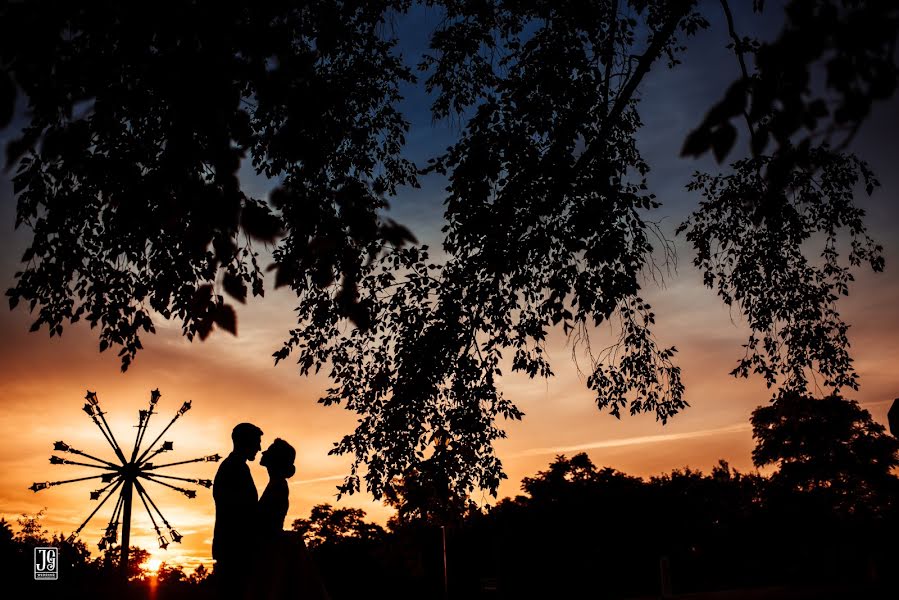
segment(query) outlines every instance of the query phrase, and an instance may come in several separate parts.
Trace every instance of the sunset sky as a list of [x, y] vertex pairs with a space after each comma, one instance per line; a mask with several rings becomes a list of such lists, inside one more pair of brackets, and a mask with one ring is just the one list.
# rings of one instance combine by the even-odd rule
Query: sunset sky
[[[291, 503], [287, 521], [307, 516], [312, 505], [335, 501], [336, 485], [348, 471], [349, 458], [327, 456], [332, 444], [355, 427], [355, 417], [339, 407], [324, 407], [316, 403], [329, 383], [324, 375], [304, 378], [290, 359], [273, 368], [272, 355], [295, 322], [293, 296], [267, 282], [266, 296], [238, 307], [238, 337], [217, 330], [207, 341], [190, 343], [180, 335], [180, 323], [156, 320], [157, 335], [143, 337], [144, 349], [125, 375], [114, 352], [99, 353], [97, 336], [84, 322], [67, 328], [61, 339], [27, 331], [33, 319], [25, 306], [0, 310], [0, 407], [0, 515], [8, 520], [46, 508], [44, 522], [51, 532], [72, 532], [94, 507], [87, 494], [100, 486], [88, 481], [34, 493], [27, 489], [34, 481], [49, 481], [95, 474], [88, 468], [49, 465], [53, 441], [61, 440], [102, 458], [113, 455], [81, 408], [86, 389], [95, 390], [120, 443], [130, 448], [139, 409], [145, 408], [151, 390], [159, 388], [163, 395], [149, 432], [153, 438], [185, 400], [193, 400], [193, 409], [163, 438], [175, 442], [171, 461], [230, 451], [230, 430], [237, 422], [252, 421], [264, 431], [263, 447], [279, 436], [297, 447], [297, 474], [290, 480]], [[752, 470], [749, 414], [771, 395], [760, 379], [738, 380], [729, 376], [748, 333], [736, 312], [731, 312], [703, 286], [682, 238], [677, 238], [678, 264], [662, 287], [648, 280], [646, 296], [658, 317], [657, 335], [662, 345], [677, 345], [690, 408], [663, 426], [650, 415], [617, 419], [597, 409], [560, 330], [547, 343], [556, 377], [547, 381], [507, 374], [501, 381], [502, 391], [526, 413], [523, 421], [505, 425], [509, 437], [496, 445], [508, 476], [498, 497], [518, 494], [521, 478], [546, 467], [555, 455], [586, 451], [598, 466], [610, 466], [633, 475], [647, 476], [686, 466], [708, 470], [721, 458], [740, 470]], [[883, 185], [871, 198], [859, 195], [871, 234], [885, 247], [886, 273], [859, 272], [850, 296], [841, 302], [862, 387], [853, 396], [883, 424], [890, 401], [899, 395], [899, 277], [899, 148], [899, 101], [878, 105], [851, 148], [870, 164]], [[726, 52], [724, 30], [713, 22], [713, 30], [700, 35], [675, 71], [658, 64], [642, 88], [640, 149], [651, 166], [650, 188], [664, 204], [652, 216], [670, 236], [698, 200], [683, 189], [695, 169], [716, 170], [714, 161], [677, 158], [683, 139], [738, 71], [734, 58]], [[143, 507], [135, 503], [132, 543], [151, 551], [156, 558], [189, 566], [209, 562], [214, 511], [211, 491], [201, 488], [195, 500], [160, 487], [150, 491], [168, 520], [185, 536], [183, 543], [160, 552]], [[389, 216], [410, 227], [421, 241], [439, 249], [444, 180], [431, 176], [419, 190], [405, 190], [393, 201]], [[431, 122], [425, 93], [410, 88], [403, 110], [412, 124], [406, 155], [420, 164], [449, 144], [459, 125]], [[27, 230], [13, 231], [15, 205], [8, 173], [0, 175], [0, 288], [11, 287], [29, 236]], [[411, 64], [416, 63], [435, 18], [418, 14], [400, 21], [398, 31]], [[392, 511], [364, 494], [343, 499], [339, 505], [364, 508], [371, 519], [383, 524]], [[110, 501], [81, 535], [93, 550], [112, 511]], [[247, 193], [262, 198], [273, 185], [242, 169], [242, 182]], [[174, 475], [213, 478], [216, 464], [202, 463], [172, 469]], [[255, 462], [250, 466], [260, 494], [268, 477]], [[487, 493], [474, 497], [481, 504], [496, 503]], [[3, 143], [15, 134], [9, 130], [0, 133]], [[771, 23], [754, 22], [764, 32]]]

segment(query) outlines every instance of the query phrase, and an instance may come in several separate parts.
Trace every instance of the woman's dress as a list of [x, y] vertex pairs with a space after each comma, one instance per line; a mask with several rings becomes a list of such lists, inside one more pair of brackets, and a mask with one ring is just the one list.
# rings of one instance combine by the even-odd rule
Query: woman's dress
[[257, 505], [258, 514], [259, 536], [254, 595], [262, 600], [307, 599], [312, 600], [326, 600], [328, 596], [317, 570], [306, 549], [300, 533], [282, 530], [289, 505], [289, 491], [286, 479], [270, 479]]

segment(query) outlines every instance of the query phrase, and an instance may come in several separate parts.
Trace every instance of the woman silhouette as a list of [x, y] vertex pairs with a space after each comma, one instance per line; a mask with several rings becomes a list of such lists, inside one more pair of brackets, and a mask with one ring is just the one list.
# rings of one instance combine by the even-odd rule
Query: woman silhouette
[[261, 455], [260, 465], [266, 467], [269, 475], [269, 481], [260, 498], [257, 506], [259, 518], [260, 533], [264, 539], [270, 541], [282, 533], [285, 519], [289, 504], [289, 490], [287, 479], [295, 475], [295, 463], [296, 451], [292, 446], [281, 438], [277, 438]]
[[316, 599], [325, 599], [329, 597], [298, 533], [282, 530], [289, 505], [289, 490], [287, 479], [294, 475], [296, 451], [291, 445], [279, 437], [261, 454], [260, 465], [266, 467], [269, 475], [269, 481], [258, 502], [257, 509], [259, 540], [258, 562], [256, 566], [255, 588], [258, 593], [253, 596], [267, 600], [278, 600], [298, 597]]

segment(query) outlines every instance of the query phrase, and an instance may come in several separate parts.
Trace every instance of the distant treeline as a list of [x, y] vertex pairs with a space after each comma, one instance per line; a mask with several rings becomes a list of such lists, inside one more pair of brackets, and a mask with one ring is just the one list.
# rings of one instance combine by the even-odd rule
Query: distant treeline
[[440, 598], [443, 593], [445, 533], [447, 586], [450, 598], [614, 598], [661, 594], [663, 561], [674, 593], [767, 586], [862, 586], [868, 589], [899, 589], [899, 480], [896, 476], [899, 442], [854, 401], [834, 396], [821, 399], [787, 393], [753, 412], [754, 464], [776, 468], [770, 477], [738, 472], [722, 461], [708, 474], [687, 468], [644, 480], [609, 468], [597, 468], [585, 454], [556, 458], [547, 469], [521, 481], [523, 494], [482, 511], [467, 499], [441, 499], [441, 490], [449, 489], [436, 472], [418, 472], [398, 483], [388, 501], [398, 510], [385, 531], [363, 521], [363, 512], [318, 505], [307, 518], [293, 523], [312, 549], [335, 598], [357, 598], [377, 589], [391, 597]]
[[[686, 469], [644, 480], [607, 468], [597, 469], [585, 454], [557, 458], [547, 470], [523, 481], [525, 495], [503, 500], [487, 511], [471, 511], [457, 522], [445, 526], [448, 586], [451, 598], [576, 598], [589, 589], [591, 598], [613, 598], [660, 594], [660, 562], [668, 562], [672, 590], [678, 592], [780, 585], [889, 585], [896, 577], [899, 560], [899, 485], [883, 490], [885, 501], [878, 510], [844, 505], [825, 488], [800, 492], [758, 475], [738, 473], [723, 461], [708, 474]], [[443, 581], [442, 531], [439, 524], [425, 522], [395, 523], [380, 536], [359, 536], [350, 528], [331, 527], [331, 535], [316, 541], [313, 551], [335, 598], [358, 598], [365, 590], [380, 589], [392, 597], [441, 598]], [[316, 506], [321, 516], [341, 511]]]
[[[896, 475], [899, 443], [854, 402], [834, 397], [817, 400], [799, 396], [784, 396], [753, 413], [754, 464], [776, 466], [772, 476], [738, 472], [722, 460], [709, 474], [687, 468], [647, 479], [630, 476], [611, 468], [597, 468], [586, 454], [556, 457], [548, 468], [522, 480], [522, 494], [482, 509], [469, 499], [440, 494], [449, 487], [434, 473], [416, 472], [395, 483], [387, 500], [397, 511], [385, 528], [366, 521], [364, 510], [315, 505], [308, 518], [294, 521], [292, 531], [304, 537], [334, 600], [366, 598], [444, 598], [444, 584], [450, 598], [620, 598], [661, 595], [663, 570], [674, 594], [712, 590], [772, 586], [810, 586], [884, 591], [899, 589], [899, 479]], [[74, 590], [90, 591], [92, 597], [118, 597], [123, 593], [112, 584], [117, 571], [114, 551], [92, 561], [83, 542], [46, 537], [38, 515], [19, 519], [19, 532], [0, 520], [0, 563], [10, 571], [6, 581], [31, 579], [33, 546], [60, 546], [62, 561], [59, 586], [38, 582], [40, 597], [71, 597]], [[180, 568], [162, 568], [152, 588], [135, 565], [128, 597], [211, 598], [212, 586], [205, 570], [188, 576]]]

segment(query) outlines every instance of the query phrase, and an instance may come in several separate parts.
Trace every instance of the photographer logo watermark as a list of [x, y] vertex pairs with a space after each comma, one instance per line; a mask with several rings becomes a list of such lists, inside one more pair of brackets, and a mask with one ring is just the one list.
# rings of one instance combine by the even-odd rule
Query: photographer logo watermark
[[58, 580], [58, 548], [52, 547], [36, 547], [34, 550], [34, 580]]

